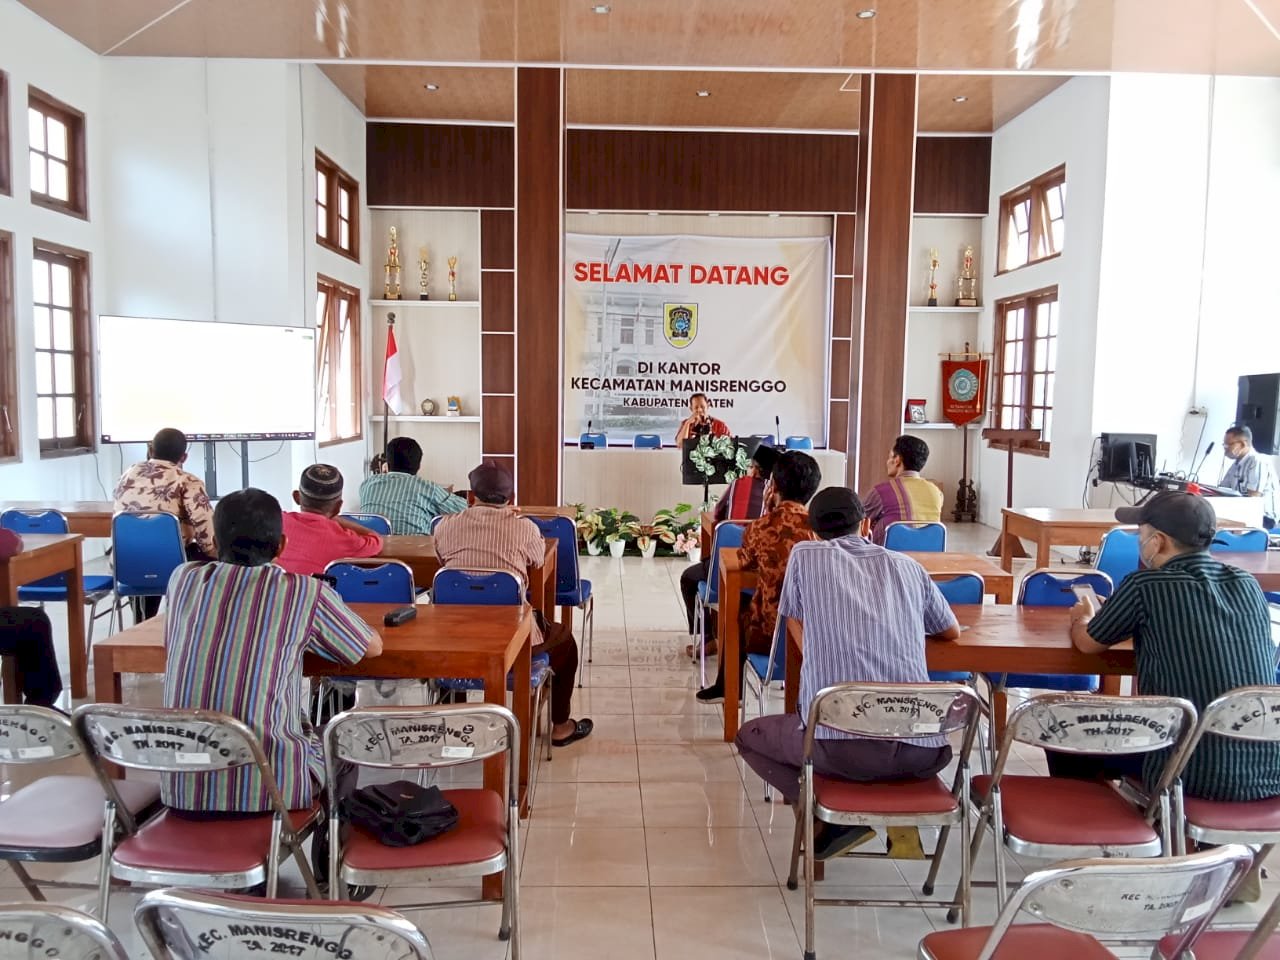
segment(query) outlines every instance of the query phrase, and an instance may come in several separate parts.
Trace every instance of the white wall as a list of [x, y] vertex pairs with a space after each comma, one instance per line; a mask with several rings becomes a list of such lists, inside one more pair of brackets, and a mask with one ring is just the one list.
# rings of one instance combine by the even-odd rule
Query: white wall
[[[1075, 78], [995, 132], [993, 137], [990, 209], [983, 231], [983, 287], [985, 304], [1056, 284], [1059, 289], [1059, 339], [1051, 456], [1015, 455], [1014, 505], [1079, 505], [1093, 433], [1093, 404], [1096, 321], [1107, 154], [1109, 79], [1098, 77]], [[1067, 227], [1061, 256], [997, 276], [995, 258], [999, 196], [1065, 162], [1067, 189]], [[983, 445], [979, 456], [978, 481], [981, 520], [996, 526], [1006, 499], [1006, 453]], [[982, 351], [993, 350], [993, 323], [981, 324]]]

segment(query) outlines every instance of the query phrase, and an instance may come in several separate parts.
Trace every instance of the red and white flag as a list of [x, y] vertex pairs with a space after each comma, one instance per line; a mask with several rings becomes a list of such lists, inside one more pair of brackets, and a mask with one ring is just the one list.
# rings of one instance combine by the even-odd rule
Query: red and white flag
[[401, 370], [400, 359], [393, 328], [389, 326], [388, 330], [384, 368], [383, 399], [392, 414], [398, 415], [402, 413], [402, 405], [400, 389], [401, 377]]

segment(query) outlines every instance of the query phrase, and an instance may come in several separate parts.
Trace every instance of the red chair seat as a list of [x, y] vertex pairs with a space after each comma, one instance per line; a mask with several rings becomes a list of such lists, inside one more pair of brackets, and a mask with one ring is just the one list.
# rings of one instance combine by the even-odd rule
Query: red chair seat
[[[1194, 960], [1235, 960], [1253, 931], [1247, 930], [1239, 931], [1208, 931], [1193, 944]], [[1280, 937], [1273, 934], [1258, 956], [1260, 960], [1280, 960]], [[1160, 955], [1168, 960], [1173, 960], [1173, 953], [1179, 938], [1170, 936], [1163, 939], [1159, 945]]]
[[[122, 866], [139, 870], [201, 874], [240, 873], [251, 871], [264, 864], [270, 843], [272, 816], [269, 812], [256, 816], [229, 816], [225, 819], [200, 820], [184, 818], [166, 809], [132, 836], [122, 840], [113, 853], [113, 859]], [[311, 809], [290, 811], [290, 818], [294, 832], [300, 832], [321, 818], [322, 808], [317, 802]]]
[[[1108, 785], [1093, 781], [1037, 776], [1004, 776], [1001, 782], [1003, 820], [1008, 833], [1022, 841], [1050, 845], [1076, 846], [1083, 845], [1129, 846], [1159, 842], [1159, 835], [1136, 808]], [[992, 779], [988, 774], [973, 778], [974, 791], [983, 796], [988, 794]]]
[[872, 814], [944, 814], [956, 809], [957, 803], [946, 785], [936, 776], [928, 779], [865, 783], [853, 782], [816, 775], [814, 779], [815, 800], [826, 808], [839, 811]]
[[372, 834], [354, 825], [343, 848], [342, 861], [344, 867], [361, 871], [406, 870], [465, 865], [489, 860], [500, 855], [506, 847], [506, 811], [501, 796], [494, 791], [481, 789], [442, 790], [443, 796], [459, 810], [459, 820], [454, 828], [425, 842], [406, 847], [393, 847], [382, 844]]
[[[71, 775], [54, 775], [43, 777], [20, 789], [0, 806], [0, 848], [17, 849], [68, 850], [97, 844], [101, 837], [104, 815], [104, 794], [98, 781], [92, 777]], [[157, 783], [140, 780], [120, 780], [115, 784], [122, 803], [135, 815], [158, 801], [160, 789]]]
[[[992, 960], [1026, 960], [1032, 956], [1037, 960], [1115, 960], [1115, 955], [1092, 937], [1086, 934], [1066, 930], [1045, 924], [1016, 925], [1009, 928], [992, 956]], [[991, 932], [991, 927], [972, 927], [931, 933], [921, 941], [921, 954], [929, 960], [973, 960], [978, 957]]]
[[1197, 827], [1214, 830], [1267, 832], [1280, 832], [1280, 796], [1257, 801], [1233, 802], [1205, 800], [1187, 797], [1184, 801], [1186, 819]]

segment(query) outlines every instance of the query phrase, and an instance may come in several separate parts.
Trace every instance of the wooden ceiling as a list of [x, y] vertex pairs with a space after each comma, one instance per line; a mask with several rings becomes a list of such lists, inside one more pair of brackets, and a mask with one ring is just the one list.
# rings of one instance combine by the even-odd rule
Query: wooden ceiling
[[[246, 57], [471, 64], [528, 62], [704, 68], [971, 71], [1033, 71], [1057, 75], [1093, 71], [1157, 71], [1280, 76], [1280, 0], [601, 0], [288, 0], [21, 0], [27, 7], [99, 52], [128, 56]], [[875, 8], [875, 18], [858, 19], [859, 10]]]

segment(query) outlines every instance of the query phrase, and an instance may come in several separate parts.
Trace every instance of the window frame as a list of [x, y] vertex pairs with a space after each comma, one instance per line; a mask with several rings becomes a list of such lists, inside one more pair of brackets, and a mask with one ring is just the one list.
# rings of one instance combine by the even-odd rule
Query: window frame
[[[1061, 165], [1007, 192], [1000, 197], [998, 220], [997, 266], [996, 276], [1002, 275], [1061, 256], [1062, 249], [1052, 250], [1052, 227], [1047, 212], [1049, 191], [1066, 185], [1066, 164]], [[1015, 266], [1009, 266], [1007, 258], [1010, 239], [1009, 225], [1013, 209], [1028, 200], [1029, 206], [1027, 245], [1027, 260]], [[1041, 248], [1052, 251], [1041, 256], [1035, 256], [1035, 252]], [[1063, 200], [1063, 218], [1065, 222], [1065, 199]]]
[[[325, 275], [317, 274], [317, 296], [326, 295], [325, 321], [322, 329], [319, 325], [316, 331], [316, 346], [317, 446], [324, 447], [363, 439], [363, 377], [362, 334], [359, 290]], [[326, 392], [320, 389], [320, 380], [326, 354], [331, 358], [339, 356], [341, 344], [336, 319], [337, 304], [340, 299], [347, 300], [349, 333], [351, 340], [351, 367], [354, 434], [321, 439], [319, 432], [319, 405], [321, 397], [328, 396], [330, 428], [337, 423], [337, 389], [341, 372], [334, 362], [329, 363], [329, 381]]]
[[12, 164], [11, 160], [12, 146], [9, 113], [9, 81], [8, 74], [0, 69], [0, 195], [12, 196]]
[[[1023, 410], [1024, 425], [1010, 429], [1023, 429], [1028, 419], [1028, 413], [1032, 408], [1052, 413], [1055, 408], [1053, 392], [1056, 387], [1057, 365], [1056, 358], [1052, 368], [1042, 372], [1049, 376], [1046, 392], [1048, 402], [1042, 405], [1034, 405], [1035, 348], [1035, 310], [1040, 304], [1053, 302], [1059, 309], [1058, 328], [1052, 337], [1061, 338], [1061, 306], [1057, 284], [997, 300], [994, 307], [995, 325], [993, 368], [992, 411], [992, 427], [1002, 428], [1002, 408], [1013, 405], [1004, 402], [1004, 363], [1006, 340], [1006, 315], [1010, 310], [1022, 309], [1024, 314], [1021, 338], [1024, 345], [1022, 366], [1015, 372], [1023, 378], [1022, 394], [1017, 405]], [[1044, 440], [1015, 442], [994, 440], [988, 441], [988, 448], [1024, 453], [1048, 457], [1051, 451], [1051, 440]]]
[[[88, 252], [37, 238], [33, 243], [33, 262], [44, 259], [51, 264], [61, 262], [71, 268], [72, 351], [75, 388], [72, 394], [74, 403], [81, 411], [75, 436], [68, 438], [39, 438], [40, 458], [55, 458], [96, 452], [96, 393], [94, 377], [94, 349], [91, 319], [91, 256]], [[54, 351], [33, 347], [34, 356]], [[35, 296], [32, 292], [32, 315], [34, 324]], [[37, 407], [39, 395], [37, 386]]]
[[[30, 188], [30, 200], [33, 205], [64, 213], [84, 220], [88, 220], [85, 114], [33, 86], [28, 86], [28, 111], [37, 110], [47, 118], [51, 117], [63, 123], [67, 129], [68, 201], [63, 201]], [[28, 164], [30, 169], [32, 153], [39, 153], [47, 164], [50, 156], [43, 150], [37, 150], [28, 143]]]
[[21, 424], [18, 397], [16, 358], [16, 326], [14, 237], [11, 232], [0, 230], [0, 462], [20, 459], [20, 434]]
[[[326, 178], [326, 196], [322, 199], [319, 195], [319, 186], [316, 180], [316, 209], [317, 221], [315, 239], [318, 245], [358, 263], [360, 259], [359, 200], [359, 183], [320, 150], [315, 151], [315, 169], [317, 174], [323, 173]], [[344, 221], [340, 213], [340, 194], [343, 190], [350, 195], [349, 209], [350, 217], [344, 222], [348, 223], [350, 244], [345, 248], [338, 240], [340, 223]], [[324, 223], [325, 233], [321, 233], [321, 207], [325, 212]]]

